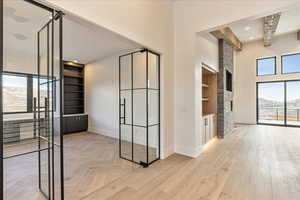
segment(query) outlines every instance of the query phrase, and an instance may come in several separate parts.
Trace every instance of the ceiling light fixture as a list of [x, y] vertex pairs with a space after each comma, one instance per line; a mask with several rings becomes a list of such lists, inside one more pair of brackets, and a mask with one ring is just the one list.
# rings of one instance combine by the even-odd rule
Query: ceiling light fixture
[[252, 36], [250, 36], [249, 39], [252, 40], [255, 38]]
[[250, 26], [246, 26], [245, 29], [245, 31], [248, 31], [252, 28]]
[[78, 63], [78, 60], [73, 60], [74, 63]]

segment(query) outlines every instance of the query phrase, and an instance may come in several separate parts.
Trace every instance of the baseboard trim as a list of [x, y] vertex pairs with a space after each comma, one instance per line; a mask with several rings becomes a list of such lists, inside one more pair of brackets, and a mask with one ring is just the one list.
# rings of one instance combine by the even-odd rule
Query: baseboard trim
[[193, 148], [189, 148], [180, 146], [176, 146], [175, 149], [175, 153], [179, 154], [193, 158], [195, 158], [199, 156], [201, 154], [203, 147], [202, 145], [197, 146], [199, 147]]
[[112, 131], [108, 130], [99, 129], [94, 127], [89, 127], [88, 130], [89, 132], [93, 132], [94, 133], [103, 135], [109, 137], [117, 139], [119, 139], [119, 137], [117, 133], [112, 133]]

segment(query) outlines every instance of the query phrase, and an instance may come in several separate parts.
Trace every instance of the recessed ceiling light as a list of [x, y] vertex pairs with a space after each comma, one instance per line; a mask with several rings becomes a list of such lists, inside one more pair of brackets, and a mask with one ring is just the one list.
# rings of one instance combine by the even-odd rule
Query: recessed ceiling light
[[74, 63], [78, 63], [78, 60], [73, 60]]
[[21, 23], [25, 23], [29, 21], [27, 18], [20, 16], [14, 15], [13, 17], [12, 15], [12, 20], [13, 18], [16, 22]]
[[13, 35], [16, 39], [21, 40], [26, 40], [27, 38], [28, 37], [24, 35], [19, 33], [14, 33]]
[[252, 36], [250, 36], [249, 39], [252, 40], [255, 38]]
[[245, 29], [245, 31], [248, 31], [252, 28], [250, 26], [246, 26]]
[[47, 18], [51, 19], [54, 17], [50, 16]]

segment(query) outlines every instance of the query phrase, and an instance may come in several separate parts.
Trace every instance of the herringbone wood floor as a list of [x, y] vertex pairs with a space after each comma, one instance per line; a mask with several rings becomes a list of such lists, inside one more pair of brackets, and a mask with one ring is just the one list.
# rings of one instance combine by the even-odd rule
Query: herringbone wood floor
[[[113, 139], [91, 134], [87, 135], [74, 135], [66, 139], [66, 169], [71, 168], [66, 174], [66, 198], [72, 200], [80, 199], [89, 200], [216, 200], [300, 200], [300, 129], [294, 128], [263, 126], [247, 126], [238, 128], [223, 140], [214, 140], [204, 148], [203, 152], [198, 158], [194, 159], [174, 154], [166, 159], [155, 163], [150, 167], [145, 169], [132, 164], [118, 158], [117, 142]], [[28, 168], [23, 166], [24, 179], [28, 180], [21, 183], [30, 183], [30, 176]], [[20, 195], [24, 189], [15, 187], [14, 191]], [[33, 192], [30, 197], [20, 199], [37, 199]]]

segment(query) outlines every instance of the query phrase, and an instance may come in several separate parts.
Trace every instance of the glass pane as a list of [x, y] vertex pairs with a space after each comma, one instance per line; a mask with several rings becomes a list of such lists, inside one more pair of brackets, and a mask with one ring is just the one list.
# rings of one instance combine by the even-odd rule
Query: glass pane
[[[49, 37], [48, 36], [48, 29], [44, 28], [39, 35], [40, 39], [39, 40], [39, 70], [41, 78], [34, 85], [38, 87], [39, 94], [37, 102], [38, 111], [39, 133], [38, 133], [41, 137], [41, 139], [47, 143], [47, 147], [50, 147], [49, 143], [51, 140], [50, 135], [51, 137], [51, 121], [49, 117], [49, 113], [47, 111], [49, 110], [48, 105], [48, 101], [50, 97], [48, 90], [48, 79], [46, 79], [49, 74], [49, 59], [50, 61], [49, 54], [50, 49], [48, 42]], [[51, 178], [50, 177], [50, 150], [48, 149], [44, 151], [40, 152], [40, 161], [39, 163], [41, 171], [40, 176], [41, 174], [41, 190], [45, 195], [50, 196], [50, 192], [51, 192], [49, 188], [51, 184], [50, 183]]]
[[132, 105], [131, 101], [132, 101], [131, 95], [131, 91], [130, 90], [126, 91], [128, 90], [124, 91], [121, 91], [120, 102], [120, 112], [121, 110], [120, 117], [121, 123], [124, 124], [131, 125], [132, 123]]
[[31, 200], [34, 196], [38, 199], [44, 199], [39, 191], [38, 184], [38, 164], [37, 166], [38, 160], [37, 153], [33, 154], [30, 154], [19, 157], [10, 158], [3, 161], [4, 168], [3, 172], [5, 173], [3, 178], [4, 182], [4, 200], [19, 200], [26, 199]]
[[282, 73], [291, 73], [300, 72], [300, 54], [293, 54], [295, 55], [290, 55], [282, 56]]
[[148, 115], [149, 125], [154, 125], [159, 123], [159, 90], [149, 90], [148, 93]]
[[147, 151], [146, 134], [146, 130], [148, 129], [141, 127], [134, 127], [133, 130], [133, 143], [134, 145], [133, 150], [134, 154], [133, 155], [133, 159], [134, 161], [139, 163], [142, 162], [147, 163]]
[[121, 125], [121, 147], [120, 152], [121, 150], [121, 155], [122, 157], [127, 159], [132, 160], [132, 127], [128, 125]]
[[275, 82], [273, 83], [259, 83], [258, 86], [258, 121], [259, 123], [276, 124], [284, 124], [284, 83], [282, 82]]
[[146, 88], [146, 52], [140, 53], [142, 52], [138, 52], [133, 54], [133, 88]]
[[121, 91], [120, 102], [120, 111], [121, 109], [120, 115], [121, 131], [121, 155], [122, 157], [127, 159], [132, 160], [132, 126], [131, 128], [132, 120], [132, 110], [131, 105], [132, 107], [131, 99], [132, 95], [131, 94], [131, 90], [127, 90], [125, 91]]
[[132, 83], [131, 78], [131, 55], [126, 55], [128, 56], [124, 56], [120, 57], [120, 82], [121, 86], [120, 88], [121, 90], [126, 89], [131, 89], [132, 87], [131, 88]]
[[286, 115], [288, 125], [295, 125], [300, 126], [300, 85], [300, 81], [290, 81], [292, 82], [287, 82], [286, 89], [287, 89], [286, 94], [287, 104], [286, 102], [287, 108], [287, 117]]
[[63, 137], [60, 137], [64, 134], [60, 130], [60, 116], [61, 112], [60, 107], [60, 85], [61, 81], [60, 76], [60, 47], [59, 43], [60, 37], [59, 33], [60, 31], [59, 24], [60, 20], [54, 20], [54, 38], [53, 42], [54, 46], [53, 53], [53, 70], [51, 74], [52, 78], [52, 83], [51, 90], [53, 98], [53, 108], [54, 110], [52, 118], [53, 118], [53, 140], [55, 144], [54, 147], [54, 160], [52, 157], [54, 164], [54, 191], [54, 199], [57, 200], [63, 199], [61, 197], [62, 190], [61, 175], [62, 170], [61, 165], [62, 159], [61, 157], [63, 150], [61, 146], [63, 142]]
[[27, 77], [25, 76], [3, 75], [3, 112], [7, 113], [8, 112], [27, 112]]
[[159, 73], [159, 57], [156, 55], [150, 52], [148, 54], [148, 86], [149, 88], [153, 88], [158, 89], [159, 87], [159, 77], [158, 79]]
[[274, 57], [270, 58], [266, 58], [260, 59], [257, 60], [257, 75], [273, 75], [275, 74], [276, 66], [276, 58]]
[[148, 149], [149, 157], [149, 162], [151, 162], [156, 159], [159, 158], [159, 125], [154, 125], [156, 126], [150, 126], [149, 129], [148, 138], [149, 136], [149, 151]]
[[146, 118], [147, 114], [146, 99], [146, 89], [142, 89], [140, 90], [134, 90], [133, 93], [133, 125], [144, 126], [146, 126], [147, 121]]

